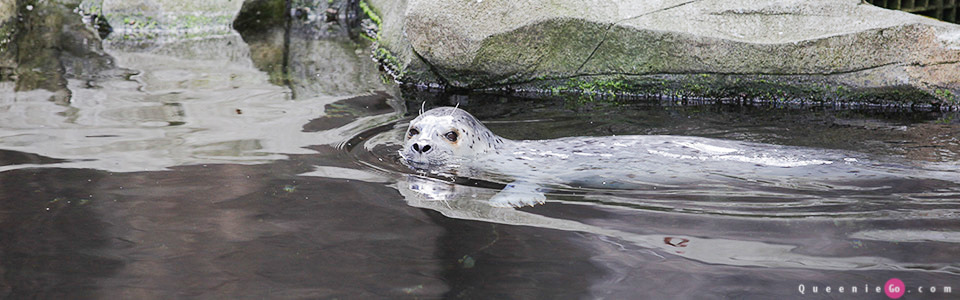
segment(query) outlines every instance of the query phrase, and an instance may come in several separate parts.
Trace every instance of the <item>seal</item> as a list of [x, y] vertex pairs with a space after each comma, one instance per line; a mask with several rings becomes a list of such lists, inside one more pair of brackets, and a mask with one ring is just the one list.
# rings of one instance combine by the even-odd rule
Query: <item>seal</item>
[[570, 137], [547, 140], [511, 140], [496, 135], [468, 112], [455, 107], [440, 107], [422, 113], [410, 122], [404, 135], [403, 148], [399, 150], [402, 163], [413, 169], [438, 174], [476, 178], [505, 184], [505, 188], [490, 200], [496, 206], [518, 206], [542, 203], [545, 199], [544, 191], [550, 189], [627, 189], [634, 190], [674, 188], [691, 189], [714, 186], [731, 186], [729, 181], [772, 186], [805, 184], [794, 182], [796, 178], [816, 172], [817, 176], [833, 175], [832, 180], [850, 179], [850, 168], [822, 168], [835, 162], [850, 163], [857, 160], [823, 150], [684, 136], [647, 135], [585, 137]]
[[445, 167], [456, 167], [472, 160], [489, 156], [500, 156], [502, 149], [511, 148], [506, 144], [512, 142], [495, 135], [474, 117], [465, 111], [457, 108], [447, 107], [440, 107], [421, 114], [411, 122], [406, 132], [403, 149], [400, 153], [406, 163], [410, 166], [421, 169], [435, 171]]

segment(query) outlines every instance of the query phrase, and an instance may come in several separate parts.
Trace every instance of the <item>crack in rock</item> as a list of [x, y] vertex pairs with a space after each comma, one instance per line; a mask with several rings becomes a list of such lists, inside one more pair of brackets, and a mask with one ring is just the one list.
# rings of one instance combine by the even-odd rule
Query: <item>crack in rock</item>
[[600, 41], [587, 57], [581, 64], [576, 71], [576, 73], [580, 73], [583, 68], [593, 57], [598, 50], [603, 44], [606, 40], [608, 34], [610, 30], [614, 25], [615, 24], [611, 24], [607, 26], [607, 28], [603, 31], [603, 35]]

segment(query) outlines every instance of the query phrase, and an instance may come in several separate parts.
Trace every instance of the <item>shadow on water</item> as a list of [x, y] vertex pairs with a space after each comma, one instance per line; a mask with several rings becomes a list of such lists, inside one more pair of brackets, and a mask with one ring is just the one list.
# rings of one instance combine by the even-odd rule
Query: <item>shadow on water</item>
[[[897, 276], [915, 287], [918, 284], [949, 286], [960, 277], [957, 181], [904, 176], [872, 192], [701, 189], [560, 189], [551, 193], [546, 204], [518, 209], [491, 207], [487, 202], [505, 183], [481, 178], [434, 178], [415, 174], [397, 162], [402, 131], [424, 101], [427, 107], [458, 104], [478, 116], [496, 133], [514, 139], [549, 139], [570, 136], [689, 135], [744, 142], [857, 152], [896, 171], [938, 172], [955, 177], [960, 143], [956, 113], [829, 110], [824, 108], [678, 104], [639, 100], [583, 104], [569, 100], [401, 91], [383, 81], [365, 46], [314, 15], [258, 20], [245, 14], [290, 11], [278, 1], [249, 1], [235, 24], [238, 32], [148, 43], [109, 35], [103, 41], [69, 9], [46, 2], [29, 18], [16, 81], [0, 83], [0, 298], [744, 298], [798, 297], [797, 285], [875, 286]], [[29, 21], [33, 17], [58, 17], [59, 23]]]
[[[99, 218], [89, 204], [90, 194], [95, 193], [95, 186], [104, 178], [103, 173], [85, 170], [55, 169], [35, 169], [0, 173], [0, 237], [2, 244], [0, 251], [0, 296], [7, 298], [29, 297], [36, 298], [94, 298], [100, 280], [114, 274], [123, 266], [123, 260], [102, 254], [102, 250], [118, 245], [104, 230], [111, 225]], [[65, 182], [63, 178], [82, 178], [84, 179]]]

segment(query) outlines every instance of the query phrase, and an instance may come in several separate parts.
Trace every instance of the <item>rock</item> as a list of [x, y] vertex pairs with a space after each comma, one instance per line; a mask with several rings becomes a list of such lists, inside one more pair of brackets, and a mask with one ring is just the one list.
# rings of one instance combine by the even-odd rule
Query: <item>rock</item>
[[404, 83], [443, 83], [455, 88], [482, 89], [503, 87], [596, 93], [674, 94], [705, 97], [749, 97], [814, 100], [917, 102], [956, 106], [960, 101], [960, 26], [903, 12], [884, 9], [853, 0], [769, 1], [644, 0], [612, 1], [563, 0], [546, 1], [514, 0], [449, 1], [441, 0], [369, 0], [382, 21], [379, 42], [391, 55]]
[[375, 55], [379, 61], [384, 64], [385, 69], [392, 74], [407, 83], [426, 85], [436, 85], [444, 83], [444, 79], [434, 72], [430, 68], [418, 55], [414, 50], [406, 36], [404, 24], [408, 5], [406, 0], [395, 1], [391, 0], [367, 0], [373, 8], [379, 21], [378, 46]]

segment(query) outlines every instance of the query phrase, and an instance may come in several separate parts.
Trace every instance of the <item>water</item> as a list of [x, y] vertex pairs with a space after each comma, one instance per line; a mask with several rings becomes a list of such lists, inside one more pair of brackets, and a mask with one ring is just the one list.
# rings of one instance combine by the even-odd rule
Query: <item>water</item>
[[[56, 76], [0, 84], [0, 298], [551, 298], [713, 298], [836, 297], [840, 286], [865, 298], [881, 298], [873, 289], [896, 276], [914, 293], [937, 286], [937, 297], [954, 298], [960, 290], [944, 295], [944, 288], [960, 289], [960, 172], [960, 119], [956, 113], [861, 111], [755, 105], [685, 105], [656, 100], [593, 104], [567, 100], [402, 91], [383, 80], [364, 47], [344, 38], [290, 40], [290, 77], [277, 76], [276, 37], [284, 32], [267, 32], [260, 36], [230, 34], [145, 45], [108, 38], [92, 58], [59, 52], [60, 61], [73, 61]], [[427, 107], [458, 104], [481, 119], [495, 132], [510, 139], [549, 139], [575, 136], [670, 135], [704, 137], [818, 154], [837, 153], [866, 163], [859, 168], [888, 175], [866, 183], [853, 179], [822, 184], [822, 177], [791, 176], [792, 185], [773, 185], [745, 177], [698, 185], [629, 187], [612, 189], [566, 187], [548, 192], [546, 204], [518, 209], [491, 207], [486, 201], [504, 186], [494, 178], [450, 178], [417, 174], [397, 162], [402, 131], [424, 101]], [[694, 168], [674, 171], [694, 179], [705, 177]]]

